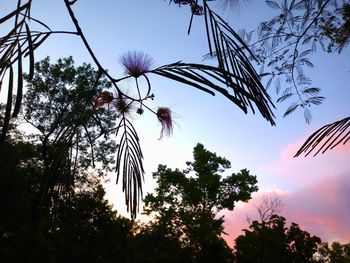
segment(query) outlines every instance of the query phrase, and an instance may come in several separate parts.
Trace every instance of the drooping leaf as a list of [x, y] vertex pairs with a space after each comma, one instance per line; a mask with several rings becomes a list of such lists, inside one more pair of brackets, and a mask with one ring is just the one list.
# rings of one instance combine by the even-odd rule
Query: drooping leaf
[[333, 149], [335, 147], [340, 144], [346, 144], [350, 139], [350, 116], [345, 118], [326, 125], [322, 127], [315, 132], [310, 136], [307, 139], [297, 152], [294, 157], [297, 157], [304, 153], [306, 156], [313, 152], [315, 157], [320, 152], [324, 153], [329, 150]]
[[[216, 67], [207, 65], [178, 62], [157, 68], [149, 73], [160, 75], [191, 86], [213, 95], [217, 92], [223, 95], [234, 103], [246, 113], [249, 107], [254, 113], [254, 104], [259, 110], [261, 114], [273, 124], [274, 124], [273, 118], [273, 114], [270, 108], [271, 104], [272, 104], [270, 98], [264, 89], [260, 90], [253, 90], [252, 86], [256, 85], [253, 79], [248, 79], [248, 80], [241, 78], [241, 75], [235, 75], [234, 73], [224, 72]], [[227, 81], [228, 77], [230, 80], [230, 85], [228, 85]]]
[[271, 0], [267, 0], [265, 1], [267, 5], [271, 8], [276, 9], [280, 9], [280, 7], [277, 2]]
[[[245, 90], [256, 99], [253, 102], [258, 108], [263, 116], [273, 125], [274, 124], [272, 111], [270, 109], [274, 107], [262, 84], [259, 76], [251, 64], [249, 59], [245, 53], [246, 51], [252, 58], [256, 58], [254, 55], [246, 44], [242, 39], [221, 17], [211, 10], [206, 1], [203, 2], [206, 30], [210, 56], [215, 55], [219, 67], [226, 79], [226, 86], [238, 86], [241, 90]], [[253, 108], [250, 100], [243, 103], [248, 107]]]
[[8, 93], [4, 119], [1, 133], [0, 138], [0, 147], [3, 142], [4, 142], [6, 138], [6, 134], [8, 129], [11, 116], [12, 103], [13, 87], [13, 68], [11, 64], [9, 71], [9, 72]]
[[304, 107], [304, 118], [307, 124], [311, 124], [310, 123], [312, 119], [312, 117], [310, 109], [308, 107]]
[[18, 73], [17, 82], [17, 87], [16, 100], [14, 108], [12, 115], [13, 118], [17, 117], [18, 113], [19, 113], [22, 100], [23, 96], [23, 79], [22, 60], [22, 56], [21, 47], [22, 46], [18, 45], [18, 61], [17, 59], [18, 66], [18, 70], [17, 75]]
[[289, 115], [295, 111], [300, 105], [294, 102], [294, 103], [291, 104], [286, 111], [283, 116], [284, 117], [288, 116]]
[[139, 210], [139, 205], [143, 195], [142, 190], [142, 182], [144, 179], [144, 170], [142, 161], [143, 157], [137, 134], [131, 122], [123, 115], [118, 126], [116, 136], [120, 138], [117, 154], [116, 170], [117, 176], [117, 182], [118, 184], [120, 174], [122, 177], [122, 188], [125, 193], [125, 201], [127, 206], [127, 210], [130, 211], [130, 214], [133, 219], [135, 218]]
[[29, 52], [29, 69], [28, 78], [30, 81], [33, 77], [34, 73], [34, 51], [32, 39], [30, 29], [27, 23], [25, 23], [27, 35], [28, 46]]

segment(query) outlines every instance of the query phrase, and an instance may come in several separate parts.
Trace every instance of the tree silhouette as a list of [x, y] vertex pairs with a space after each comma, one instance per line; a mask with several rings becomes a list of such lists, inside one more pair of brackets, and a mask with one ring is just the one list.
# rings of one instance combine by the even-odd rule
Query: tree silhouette
[[308, 232], [299, 228], [298, 224], [292, 223], [290, 227], [286, 227], [285, 218], [277, 215], [272, 215], [269, 220], [261, 222], [253, 221], [249, 228], [244, 230], [245, 233], [235, 239], [235, 252], [236, 262], [272, 262], [280, 263], [283, 262], [314, 262], [313, 257], [316, 252], [321, 241], [321, 239], [315, 236], [311, 236]]
[[[202, 144], [197, 144], [194, 148], [193, 152], [194, 158], [194, 162], [187, 162], [187, 169], [181, 171], [178, 169], [172, 170], [163, 165], [158, 166], [158, 171], [152, 175], [157, 181], [157, 186], [154, 194], [147, 194], [144, 200], [145, 204], [144, 211], [149, 215], [154, 213], [156, 220], [153, 224], [156, 229], [164, 229], [168, 236], [174, 237], [180, 239], [186, 245], [191, 247], [198, 258], [202, 258], [204, 262], [212, 262], [210, 259], [216, 258], [217, 262], [225, 262], [231, 255], [226, 253], [228, 250], [226, 243], [220, 236], [223, 232], [223, 216], [218, 218], [217, 213], [224, 209], [233, 210], [236, 202], [241, 201], [247, 202], [251, 197], [251, 193], [258, 190], [256, 185], [257, 181], [255, 176], [250, 175], [249, 171], [244, 169], [237, 173], [224, 177], [222, 175], [224, 171], [230, 168], [230, 162], [224, 158], [219, 156], [205, 149]], [[210, 251], [215, 254], [210, 255]]]
[[[97, 72], [89, 65], [85, 64], [75, 68], [73, 59], [71, 58], [60, 59], [55, 63], [50, 63], [49, 57], [34, 64], [35, 70], [31, 81], [26, 73], [24, 77], [27, 84], [27, 91], [24, 97], [21, 117], [35, 129], [32, 136], [38, 143], [43, 163], [41, 192], [38, 201], [38, 209], [46, 209], [53, 194], [58, 192], [61, 196], [68, 195], [74, 190], [80, 177], [84, 176], [82, 171], [91, 168], [95, 168], [96, 173], [112, 170], [113, 156], [116, 146], [113, 140], [107, 135], [101, 140], [102, 135], [101, 130], [113, 129], [115, 125], [114, 118], [110, 118], [112, 114], [103, 109], [95, 111], [92, 106], [97, 93], [111, 84], [104, 78], [96, 79]], [[95, 162], [99, 163], [99, 168], [95, 167]]]
[[[52, 195], [56, 198], [51, 198], [48, 202], [46, 211], [42, 211], [39, 223], [33, 221], [41, 184], [46, 180], [42, 173], [44, 167], [40, 149], [40, 145], [30, 140], [11, 127], [7, 138], [3, 145], [5, 151], [0, 151], [0, 168], [1, 172], [0, 183], [0, 248], [1, 262], [115, 262], [128, 262], [129, 254], [129, 245], [132, 240], [132, 229], [133, 223], [129, 219], [119, 216], [105, 198], [105, 192], [98, 179], [92, 173], [76, 178], [77, 186], [68, 196], [63, 196], [58, 193], [58, 188], [53, 189]], [[39, 230], [36, 224], [40, 225]]]

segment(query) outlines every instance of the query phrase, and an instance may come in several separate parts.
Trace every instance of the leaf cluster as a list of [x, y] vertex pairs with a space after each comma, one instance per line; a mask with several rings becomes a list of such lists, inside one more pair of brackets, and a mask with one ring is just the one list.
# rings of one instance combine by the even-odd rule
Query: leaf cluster
[[[341, 52], [348, 43], [349, 36], [348, 29], [349, 19], [347, 15], [348, 5], [347, 3], [335, 0], [315, 0], [311, 1], [299, 0], [290, 0], [277, 1], [267, 0], [266, 3], [269, 7], [275, 10], [278, 14], [269, 20], [261, 23], [256, 31], [256, 38], [252, 38], [253, 31], [247, 33], [244, 29], [241, 33], [242, 37], [250, 48], [256, 59], [261, 66], [260, 71], [261, 76], [268, 77], [266, 87], [268, 88], [274, 83], [278, 103], [290, 100], [294, 100], [286, 110], [283, 117], [290, 115], [297, 109], [303, 109], [306, 122], [309, 123], [312, 119], [310, 107], [314, 105], [320, 105], [324, 99], [320, 94], [320, 88], [312, 87], [312, 80], [304, 73], [304, 68], [313, 68], [314, 66], [311, 60], [312, 54], [316, 52], [319, 45], [324, 51], [331, 52], [337, 51]], [[283, 80], [287, 85], [282, 85]]]

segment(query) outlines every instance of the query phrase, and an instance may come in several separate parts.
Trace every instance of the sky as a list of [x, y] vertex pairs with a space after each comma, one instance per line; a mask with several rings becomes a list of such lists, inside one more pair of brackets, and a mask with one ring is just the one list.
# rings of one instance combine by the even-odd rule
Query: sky
[[[259, 189], [248, 203], [238, 203], [233, 212], [224, 211], [226, 240], [232, 246], [234, 238], [241, 234], [243, 229], [248, 227], [247, 217], [257, 219], [256, 207], [263, 196], [278, 196], [284, 205], [281, 215], [285, 216], [288, 223], [294, 222], [313, 235], [317, 235], [324, 241], [350, 242], [350, 225], [346, 223], [350, 218], [350, 144], [339, 147], [323, 155], [293, 158], [294, 154], [310, 134], [321, 126], [343, 118], [349, 115], [350, 81], [350, 63], [346, 57], [350, 58], [350, 49], [346, 48], [341, 54], [327, 54], [320, 50], [310, 58], [316, 67], [306, 71], [313, 81], [313, 85], [321, 88], [326, 99], [323, 104], [312, 108], [313, 120], [309, 125], [304, 122], [303, 112], [299, 111], [283, 119], [283, 114], [289, 104], [276, 104], [277, 108], [275, 112], [277, 125], [273, 127], [258, 114], [245, 114], [236, 106], [220, 95], [213, 97], [198, 90], [166, 79], [151, 77], [155, 99], [149, 106], [155, 109], [160, 106], [171, 107], [175, 122], [173, 136], [158, 141], [161, 127], [154, 115], [145, 113], [141, 116], [134, 116], [133, 122], [139, 134], [144, 155], [145, 174], [144, 193], [151, 192], [155, 185], [151, 173], [156, 171], [158, 164], [165, 164], [172, 168], [185, 168], [185, 162], [192, 160], [192, 149], [199, 141], [209, 150], [227, 158], [232, 164], [231, 172], [237, 172], [241, 169], [247, 168], [252, 174], [257, 176]], [[128, 51], [143, 51], [154, 59], [154, 66], [159, 66], [181, 60], [185, 62], [201, 63], [208, 50], [202, 17], [195, 17], [190, 35], [186, 35], [191, 12], [188, 8], [169, 5], [169, 1], [158, 0], [148, 1], [140, 0], [108, 1], [80, 0], [73, 7], [85, 35], [97, 57], [114, 77], [123, 77], [123, 70], [119, 62], [120, 55]], [[94, 63], [77, 36], [56, 35], [49, 38], [36, 52], [37, 61], [49, 55], [52, 61], [72, 55], [77, 64]], [[263, 1], [255, 1], [248, 4], [243, 4], [230, 11], [224, 11], [213, 3], [213, 9], [218, 10], [236, 31], [240, 29], [254, 30], [259, 22], [269, 18], [274, 14]], [[33, 0], [32, 16], [46, 23], [53, 30], [75, 30], [62, 0]], [[110, 181], [106, 186], [108, 198], [119, 212], [127, 217], [121, 185], [115, 185], [115, 175], [111, 174]], [[0, 5], [1, 14], [14, 8], [16, 0], [1, 0]], [[133, 82], [125, 82], [122, 88], [133, 94]], [[274, 89], [268, 91], [274, 99]]]

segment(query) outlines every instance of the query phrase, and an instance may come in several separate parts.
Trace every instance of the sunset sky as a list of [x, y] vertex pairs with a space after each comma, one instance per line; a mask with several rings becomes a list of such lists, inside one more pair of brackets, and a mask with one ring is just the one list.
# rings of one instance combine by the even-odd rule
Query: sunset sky
[[[315, 67], [306, 71], [313, 81], [313, 85], [322, 89], [322, 96], [326, 97], [324, 104], [312, 108], [313, 119], [310, 125], [305, 123], [302, 111], [298, 111], [286, 118], [281, 117], [290, 103], [277, 104], [275, 113], [277, 126], [273, 127], [258, 114], [245, 114], [236, 106], [220, 95], [213, 97], [198, 90], [169, 80], [151, 76], [155, 100], [149, 105], [152, 109], [161, 106], [170, 107], [174, 113], [175, 125], [172, 137], [158, 140], [161, 127], [153, 114], [146, 114], [134, 117], [134, 124], [139, 134], [144, 155], [145, 171], [145, 192], [151, 192], [154, 186], [151, 172], [156, 171], [158, 164], [165, 164], [173, 168], [185, 168], [185, 162], [192, 160], [192, 148], [200, 141], [207, 149], [227, 158], [232, 164], [232, 173], [247, 168], [258, 180], [259, 190], [248, 204], [238, 204], [233, 212], [225, 212], [225, 232], [230, 234], [226, 239], [230, 245], [243, 228], [248, 228], [247, 218], [258, 219], [255, 207], [262, 196], [273, 194], [279, 196], [283, 204], [281, 215], [285, 216], [288, 222], [298, 223], [302, 228], [326, 241], [338, 240], [342, 242], [350, 242], [350, 143], [319, 156], [293, 158], [295, 153], [309, 135], [318, 128], [328, 123], [344, 118], [350, 114], [350, 59], [350, 48], [345, 49], [340, 55], [325, 53], [319, 48], [317, 53], [311, 57]], [[187, 36], [187, 30], [190, 17], [190, 10], [184, 7], [180, 8], [164, 0], [128, 0], [110, 1], [80, 0], [73, 7], [84, 33], [96, 55], [113, 76], [118, 77], [124, 76], [119, 60], [120, 55], [130, 50], [143, 51], [153, 58], [155, 67], [181, 60], [185, 62], [201, 63], [208, 50], [202, 17], [195, 17], [191, 34]], [[72, 55], [77, 66], [84, 62], [93, 63], [77, 36], [56, 35], [50, 37], [36, 53], [38, 60], [50, 55], [52, 62], [61, 57]], [[260, 21], [271, 18], [274, 13], [263, 1], [258, 0], [229, 11], [216, 8], [225, 18], [235, 30], [241, 29], [254, 30]], [[62, 0], [33, 0], [32, 16], [41, 20], [55, 30], [74, 30]], [[121, 185], [115, 186], [115, 178], [112, 173], [111, 182], [107, 185], [108, 197], [120, 213], [127, 216]], [[2, 0], [0, 6], [1, 14], [14, 8], [17, 1]], [[125, 82], [123, 88], [133, 95], [133, 82]], [[268, 90], [272, 97], [276, 99], [274, 88]]]

